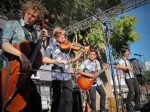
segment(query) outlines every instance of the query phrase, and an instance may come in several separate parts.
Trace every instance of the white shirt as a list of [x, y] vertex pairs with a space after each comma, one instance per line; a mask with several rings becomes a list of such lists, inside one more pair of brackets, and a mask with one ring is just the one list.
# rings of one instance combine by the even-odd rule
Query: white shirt
[[[119, 63], [120, 65], [125, 66], [131, 66], [132, 68], [132, 64], [130, 63], [128, 59], [124, 58], [120, 60]], [[134, 78], [134, 76], [133, 71], [128, 70], [130, 71], [129, 72], [125, 72], [124, 70], [125, 78], [126, 79]]]

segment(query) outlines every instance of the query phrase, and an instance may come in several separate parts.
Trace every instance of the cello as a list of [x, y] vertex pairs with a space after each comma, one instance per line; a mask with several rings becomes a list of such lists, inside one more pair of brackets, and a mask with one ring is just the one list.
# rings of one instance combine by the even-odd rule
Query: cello
[[[19, 58], [19, 57], [10, 54], [8, 55], [9, 63], [8, 61], [9, 68], [3, 67], [0, 72], [1, 73], [0, 80], [1, 80], [0, 95], [4, 97], [2, 99], [2, 103], [3, 111], [4, 109], [8, 111], [17, 112], [23, 109], [26, 105], [28, 100], [29, 100], [31, 89], [30, 82], [32, 73], [33, 72], [29, 70], [25, 71], [22, 71], [21, 62]], [[30, 60], [32, 67], [34, 66], [34, 68], [39, 69], [42, 64], [42, 54], [40, 50], [40, 48], [42, 41], [43, 32], [42, 32], [34, 48], [32, 49], [31, 50], [30, 41], [28, 40], [26, 40], [20, 43], [15, 44], [14, 47], [19, 50]], [[46, 25], [48, 22], [48, 20], [46, 18], [43, 22], [42, 20], [42, 24], [41, 28], [43, 29]], [[8, 73], [8, 77], [7, 79], [7, 75]]]

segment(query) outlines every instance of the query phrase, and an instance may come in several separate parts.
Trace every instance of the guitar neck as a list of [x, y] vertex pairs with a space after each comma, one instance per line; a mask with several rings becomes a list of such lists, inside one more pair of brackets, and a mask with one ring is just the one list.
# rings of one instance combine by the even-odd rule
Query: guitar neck
[[101, 69], [100, 71], [95, 73], [95, 76], [96, 78], [99, 77], [99, 73], [100, 74], [107, 69]]

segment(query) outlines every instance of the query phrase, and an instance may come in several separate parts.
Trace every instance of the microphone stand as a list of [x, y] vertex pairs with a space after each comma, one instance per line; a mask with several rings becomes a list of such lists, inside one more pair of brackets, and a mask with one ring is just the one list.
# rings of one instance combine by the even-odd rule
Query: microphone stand
[[142, 61], [141, 56], [143, 56], [144, 58], [144, 70], [146, 70], [145, 64], [145, 56], [144, 55], [138, 55], [140, 59], [140, 60], [142, 64]]
[[[113, 67], [113, 63], [112, 62], [111, 48], [110, 49], [109, 38], [108, 38], [108, 33], [109, 33], [109, 31], [107, 31], [105, 36], [106, 36], [106, 39], [108, 39], [107, 42], [108, 42], [107, 46], [108, 45], [108, 50], [109, 50], [109, 61], [110, 61], [110, 64], [111, 66], [110, 67], [111, 69], [110, 68], [111, 75], [113, 80], [113, 87], [114, 87], [114, 95], [116, 99], [116, 108], [117, 108], [117, 112], [119, 112], [119, 108], [118, 108], [118, 98], [117, 97], [116, 81], [115, 81], [115, 76], [114, 76], [114, 67]], [[108, 28], [106, 28], [107, 30]], [[107, 27], [107, 26], [106, 26]]]
[[[114, 62], [115, 62], [115, 69], [116, 69], [116, 73], [117, 73], [118, 87], [119, 88], [119, 91], [117, 95], [119, 95], [119, 97], [117, 97], [118, 98], [118, 101], [120, 99], [121, 100], [121, 105], [122, 107], [121, 108], [122, 108], [122, 110], [124, 110], [124, 102], [123, 101], [122, 91], [121, 91], [121, 75], [120, 75], [120, 79], [118, 75], [120, 74], [118, 73], [118, 68], [116, 67], [117, 64], [116, 64], [116, 61], [115, 60], [116, 60], [116, 57], [115, 54], [119, 54], [116, 52], [113, 51], [111, 54], [112, 54], [113, 57], [114, 57]], [[114, 53], [116, 53], [114, 54]], [[121, 99], [120, 98], [121, 98]]]
[[[117, 78], [118, 82], [119, 92], [120, 94], [115, 93], [118, 95], [116, 96], [120, 95], [121, 99], [121, 102], [122, 110], [124, 110], [124, 106], [123, 97], [121, 94], [122, 94], [121, 91], [121, 87], [120, 80], [118, 76], [118, 74], [117, 67], [115, 67], [117, 74]], [[120, 55], [116, 52], [111, 48], [110, 48], [112, 52], [111, 53], [111, 58], [114, 57], [116, 56], [112, 53], [114, 53]], [[105, 44], [105, 46], [109, 46], [104, 42], [101, 42]], [[116, 62], [114, 60], [115, 64], [116, 64]], [[116, 60], [116, 58], [113, 59]], [[93, 35], [95, 36], [94, 33]], [[117, 99], [118, 101], [118, 96]], [[111, 64], [110, 63], [110, 65], [111, 65]], [[117, 65], [115, 65], [115, 66], [116, 66]], [[113, 66], [113, 68], [114, 68], [114, 67]]]
[[143, 54], [144, 60], [144, 70], [146, 70], [145, 60], [145, 56]]
[[[84, 9], [90, 14], [93, 16], [105, 26], [106, 26], [106, 38], [108, 42], [109, 56], [110, 63], [111, 67], [110, 68], [112, 69], [110, 69], [112, 76], [113, 81], [114, 93], [115, 98], [117, 99], [116, 86], [116, 84], [114, 74], [114, 70], [112, 61], [111, 52], [110, 53], [111, 50], [109, 40], [108, 36], [109, 37], [108, 33], [110, 33], [110, 31], [116, 34], [119, 38], [119, 39], [123, 39], [124, 38], [119, 35], [120, 34], [115, 33], [117, 32], [113, 30], [109, 27], [108, 26], [107, 24], [102, 22], [99, 18], [90, 11], [86, 9], [83, 5], [79, 3], [75, 0], [73, 1], [76, 3]], [[117, 112], [119, 112], [118, 105], [118, 100], [116, 100]]]

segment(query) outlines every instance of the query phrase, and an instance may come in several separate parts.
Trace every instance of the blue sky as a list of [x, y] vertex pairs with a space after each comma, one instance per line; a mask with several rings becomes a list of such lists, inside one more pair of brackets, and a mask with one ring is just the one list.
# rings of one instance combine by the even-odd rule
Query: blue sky
[[[141, 39], [136, 42], [132, 44], [130, 48], [131, 52], [130, 58], [136, 58], [140, 59], [139, 56], [136, 56], [133, 54], [137, 53], [135, 54], [140, 54], [144, 56], [141, 56], [142, 62], [146, 61], [150, 61], [150, 3], [145, 5], [132, 10], [125, 13], [125, 15], [133, 15], [137, 17], [138, 18], [138, 22], [136, 26], [136, 32], [140, 34], [141, 35]], [[144, 58], [145, 56], [145, 60]]]

